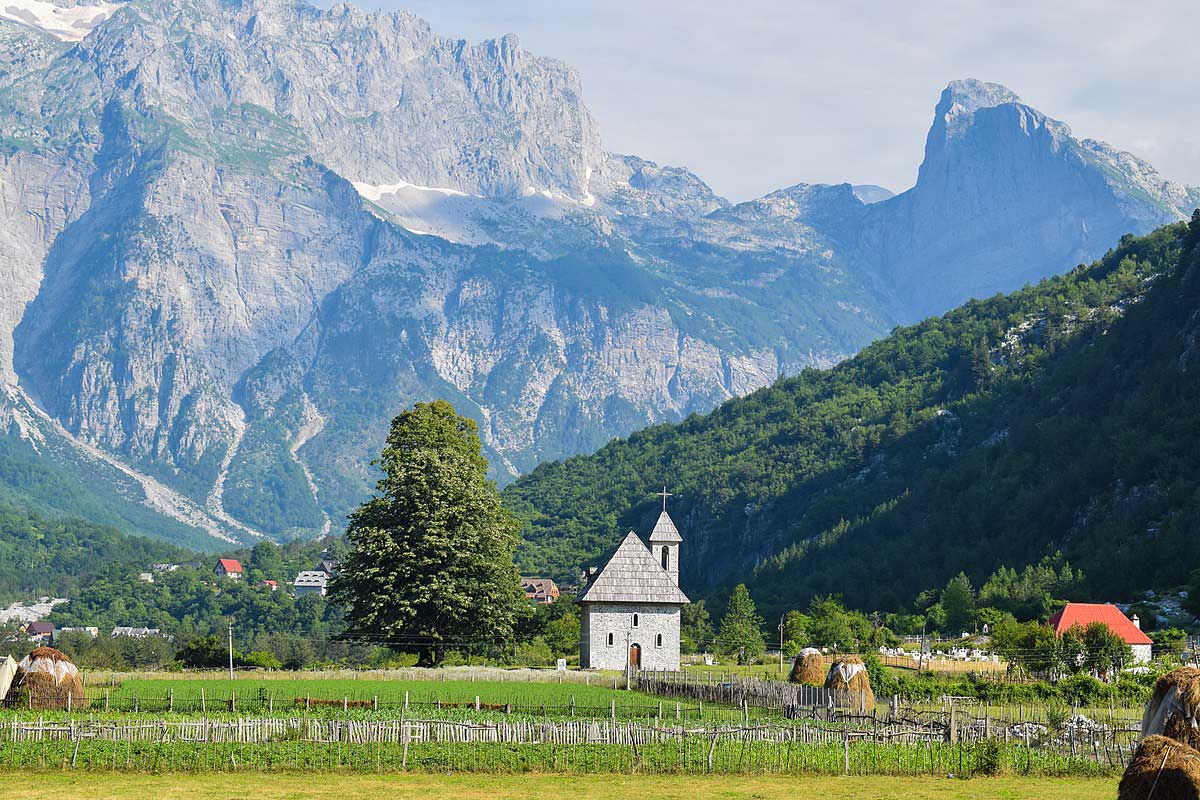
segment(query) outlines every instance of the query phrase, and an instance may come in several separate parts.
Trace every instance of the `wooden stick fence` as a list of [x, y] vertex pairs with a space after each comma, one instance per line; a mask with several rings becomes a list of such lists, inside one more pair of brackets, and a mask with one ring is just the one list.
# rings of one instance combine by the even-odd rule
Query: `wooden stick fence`
[[860, 713], [872, 713], [874, 704], [868, 707], [864, 693], [852, 690], [838, 691], [818, 687], [745, 677], [727, 676], [715, 681], [711, 675], [698, 676], [685, 671], [640, 671], [635, 674], [636, 688], [647, 693], [671, 697], [688, 697], [711, 703], [721, 703], [746, 708], [751, 707], [783, 711], [798, 716], [798, 709], [831, 708], [851, 710]]
[[[573, 772], [761, 772], [836, 774], [970, 774], [980, 767], [981, 750], [970, 743], [946, 743], [938, 732], [876, 722], [869, 730], [810, 721], [799, 724], [734, 725], [698, 729], [684, 725], [644, 725], [630, 721], [578, 720], [557, 722], [509, 721], [482, 723], [435, 720], [325, 720], [257, 717], [219, 720], [146, 720], [125, 722], [14, 720], [0, 729], [0, 767], [81, 767], [119, 770], [196, 771], [301, 769], [519, 771], [536, 768]], [[1125, 748], [1096, 745], [1089, 751], [1065, 752], [1060, 748], [1028, 746], [1018, 743], [1001, 749], [1010, 771], [1043, 774], [1093, 773], [1109, 774], [1121, 768], [1130, 754]]]

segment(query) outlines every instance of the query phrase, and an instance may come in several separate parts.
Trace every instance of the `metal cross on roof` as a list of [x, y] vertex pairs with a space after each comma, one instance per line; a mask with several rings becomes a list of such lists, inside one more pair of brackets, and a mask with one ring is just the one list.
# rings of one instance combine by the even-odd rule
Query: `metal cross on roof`
[[662, 497], [663, 507], [663, 511], [666, 512], [666, 502], [668, 497], [673, 496], [673, 493], [666, 492], [666, 486], [664, 486], [662, 491], [655, 494]]

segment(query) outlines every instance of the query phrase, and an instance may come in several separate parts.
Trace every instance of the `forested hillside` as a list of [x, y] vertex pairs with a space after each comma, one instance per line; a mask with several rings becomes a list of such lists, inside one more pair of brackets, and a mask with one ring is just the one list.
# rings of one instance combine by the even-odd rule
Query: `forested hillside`
[[75, 519], [60, 519], [44, 517], [34, 512], [0, 506], [0, 603], [39, 594], [70, 596], [104, 574], [128, 578], [128, 573], [147, 570], [152, 563], [178, 561], [193, 557], [191, 553], [176, 546], [139, 537], [124, 535], [115, 529]]
[[674, 493], [672, 511], [682, 530], [683, 586], [695, 598], [743, 579], [767, 612], [804, 605], [814, 594], [840, 593], [854, 606], [889, 610], [907, 604], [920, 590], [941, 586], [962, 569], [978, 585], [999, 566], [1021, 567], [1061, 550], [1087, 577], [1086, 593], [1125, 600], [1149, 586], [1180, 584], [1200, 562], [1200, 406], [1200, 353], [1196, 346], [1200, 289], [1200, 211], [1190, 224], [1173, 225], [1141, 238], [1127, 237], [1101, 261], [1007, 296], [974, 301], [940, 318], [899, 330], [831, 371], [810, 370], [679, 424], [652, 427], [586, 456], [544, 465], [506, 489], [506, 500], [526, 519], [521, 567], [569, 579], [602, 556], [630, 526], [647, 531], [658, 501], [650, 495], [665, 483]]

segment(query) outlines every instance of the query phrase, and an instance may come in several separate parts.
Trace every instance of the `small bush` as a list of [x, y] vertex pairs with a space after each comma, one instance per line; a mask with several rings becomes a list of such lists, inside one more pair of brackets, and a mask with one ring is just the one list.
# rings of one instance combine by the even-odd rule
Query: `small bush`
[[998, 740], [989, 739], [974, 744], [974, 753], [975, 773], [980, 775], [991, 776], [999, 775], [1003, 772], [1005, 751], [1003, 746]]

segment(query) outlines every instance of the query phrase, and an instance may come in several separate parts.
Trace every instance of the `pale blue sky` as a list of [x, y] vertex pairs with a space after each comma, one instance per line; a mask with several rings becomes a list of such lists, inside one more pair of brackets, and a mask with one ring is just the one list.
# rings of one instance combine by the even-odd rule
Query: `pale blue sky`
[[1200, 3], [1196, 0], [1114, 0], [877, 2], [749, 0], [721, 4], [678, 0], [607, 0], [597, 3], [544, 0], [360, 0], [366, 8], [404, 8], [426, 18], [440, 34], [475, 41], [513, 32], [532, 53], [564, 59], [581, 73], [587, 105], [599, 121], [605, 148], [691, 168], [722, 194], [738, 201], [798, 182], [878, 183], [898, 192], [914, 181], [933, 108], [941, 90], [951, 78], [972, 77], [1004, 83], [1037, 108], [1070, 124], [1077, 135], [1104, 139], [1152, 161], [1166, 177], [1200, 186]]

